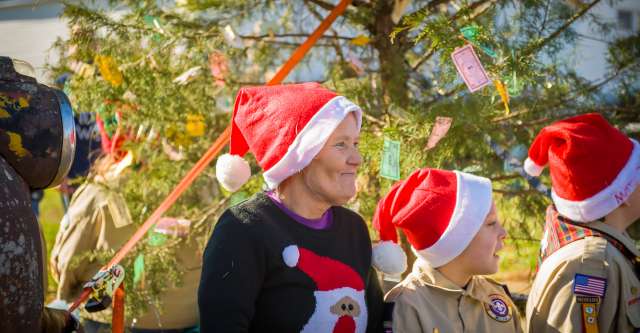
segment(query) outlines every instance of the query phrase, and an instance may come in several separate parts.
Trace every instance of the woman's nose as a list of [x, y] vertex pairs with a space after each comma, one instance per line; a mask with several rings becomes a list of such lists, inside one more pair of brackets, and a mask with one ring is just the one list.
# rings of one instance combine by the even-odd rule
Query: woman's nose
[[350, 155], [347, 161], [347, 163], [354, 166], [358, 166], [362, 164], [363, 161], [362, 156], [358, 148], [356, 147]]

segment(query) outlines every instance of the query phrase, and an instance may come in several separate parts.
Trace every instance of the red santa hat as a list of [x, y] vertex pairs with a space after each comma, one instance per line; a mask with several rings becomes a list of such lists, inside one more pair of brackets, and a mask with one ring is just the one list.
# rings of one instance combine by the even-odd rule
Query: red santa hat
[[310, 250], [293, 245], [289, 245], [283, 251], [283, 259], [286, 265], [290, 267], [296, 267], [306, 274], [316, 283], [318, 291], [329, 291], [347, 287], [359, 291], [364, 290], [364, 284], [360, 275], [347, 265], [339, 261], [326, 257], [320, 256]]
[[552, 184], [552, 198], [559, 213], [577, 222], [587, 222], [597, 220], [607, 215], [627, 200], [640, 181], [640, 149], [637, 141], [630, 139], [607, 122], [600, 114], [592, 113], [570, 118], [556, 122], [542, 129], [535, 139], [529, 150], [529, 155], [524, 164], [525, 171], [534, 176], [539, 176], [545, 165], [549, 165]]
[[461, 172], [425, 168], [415, 171], [406, 179], [398, 182], [391, 188], [390, 192], [379, 201], [373, 220], [374, 228], [379, 232], [380, 242], [373, 247], [373, 264], [378, 270], [391, 275], [399, 274], [406, 270], [406, 256], [397, 242], [396, 228], [402, 229], [417, 256], [423, 259], [433, 267], [442, 266], [461, 254], [479, 230], [492, 206], [492, 187], [489, 179]]
[[253, 87], [242, 87], [237, 94], [232, 119], [232, 129], [230, 141], [230, 151], [219, 158], [216, 165], [216, 175], [219, 182], [228, 190], [235, 191], [247, 181], [251, 173], [248, 163], [242, 157], [250, 150], [264, 171], [263, 176], [268, 186], [274, 188], [285, 179], [306, 167], [322, 148], [330, 135], [346, 116], [353, 111], [356, 116], [358, 129], [361, 125], [361, 109], [356, 105], [344, 97], [340, 96], [316, 83], [295, 84]]

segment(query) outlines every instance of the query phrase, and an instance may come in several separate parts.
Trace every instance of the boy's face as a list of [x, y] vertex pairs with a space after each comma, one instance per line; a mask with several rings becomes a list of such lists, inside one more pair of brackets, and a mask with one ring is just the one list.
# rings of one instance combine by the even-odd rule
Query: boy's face
[[487, 275], [496, 273], [498, 271], [499, 257], [496, 253], [503, 248], [506, 232], [500, 223], [496, 211], [495, 204], [492, 203], [492, 207], [483, 224], [480, 228], [478, 232], [467, 247], [460, 256], [460, 264], [466, 268], [467, 272], [473, 275]]

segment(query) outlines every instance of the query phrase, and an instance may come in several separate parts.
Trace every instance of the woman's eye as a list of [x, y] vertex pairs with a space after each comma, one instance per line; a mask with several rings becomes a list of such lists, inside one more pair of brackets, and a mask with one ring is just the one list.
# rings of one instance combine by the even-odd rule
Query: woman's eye
[[345, 146], [347, 145], [343, 142], [338, 142], [340, 143], [336, 143], [335, 146], [341, 148], [347, 147]]
[[354, 145], [355, 148], [358, 148], [359, 146], [359, 142], [355, 142]]

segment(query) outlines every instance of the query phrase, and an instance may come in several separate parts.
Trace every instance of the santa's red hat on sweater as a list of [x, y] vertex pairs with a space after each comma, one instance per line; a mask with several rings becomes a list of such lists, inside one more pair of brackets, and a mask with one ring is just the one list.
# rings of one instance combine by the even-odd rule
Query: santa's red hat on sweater
[[276, 188], [279, 183], [307, 166], [323, 147], [328, 138], [347, 115], [353, 111], [356, 116], [358, 129], [361, 125], [361, 109], [346, 98], [315, 83], [281, 85], [250, 87], [242, 87], [237, 95], [233, 112], [229, 153], [219, 157], [216, 166], [216, 175], [219, 182], [228, 190], [234, 191], [240, 188], [248, 179], [251, 173], [248, 163], [242, 158], [247, 152], [251, 151], [264, 171], [263, 176], [269, 188]]
[[389, 193], [379, 201], [373, 220], [374, 228], [379, 232], [380, 242], [373, 247], [373, 264], [378, 270], [391, 275], [399, 274], [406, 270], [406, 255], [398, 244], [396, 228], [402, 229], [417, 256], [433, 267], [439, 267], [449, 262], [462, 253], [479, 230], [491, 208], [492, 202], [492, 187], [489, 179], [461, 172], [425, 168], [415, 171], [406, 179], [394, 184]]
[[542, 129], [535, 139], [529, 150], [529, 155], [524, 164], [525, 171], [534, 176], [539, 176], [545, 165], [549, 165], [552, 184], [552, 198], [559, 213], [576, 222], [587, 222], [597, 220], [607, 215], [623, 203], [635, 189], [640, 181], [640, 147], [636, 141], [629, 138], [608, 123], [600, 114], [592, 113], [570, 118], [556, 122]]
[[289, 245], [283, 251], [283, 259], [286, 265], [290, 267], [296, 267], [309, 276], [316, 284], [318, 291], [330, 291], [342, 288], [351, 288], [357, 291], [364, 291], [364, 284], [361, 277], [349, 266], [339, 261], [326, 257], [320, 256], [310, 250], [293, 245]]

